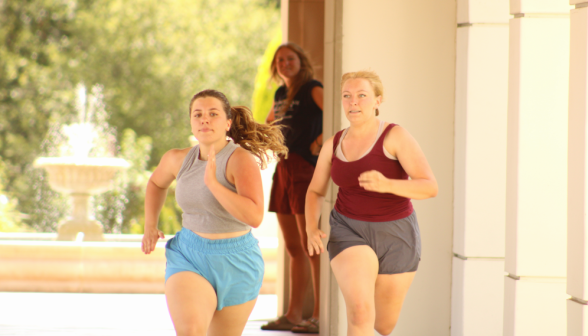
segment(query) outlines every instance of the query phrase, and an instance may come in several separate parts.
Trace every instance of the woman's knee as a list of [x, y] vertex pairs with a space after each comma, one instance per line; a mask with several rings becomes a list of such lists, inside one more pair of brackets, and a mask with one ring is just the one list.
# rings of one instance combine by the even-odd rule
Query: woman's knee
[[376, 331], [380, 334], [384, 336], [390, 335], [394, 329], [396, 325], [396, 321], [388, 321], [380, 322], [376, 321], [375, 328]]
[[286, 248], [288, 255], [292, 258], [305, 258], [306, 256], [305, 250], [297, 240], [296, 242], [292, 243], [288, 243], [286, 244]]
[[358, 302], [348, 306], [348, 319], [351, 324], [356, 326], [360, 326], [368, 324], [373, 324], [375, 316], [374, 308], [367, 302]]
[[206, 328], [198, 325], [199, 324], [185, 323], [178, 323], [180, 324], [174, 325], [176, 333], [177, 336], [205, 336], [207, 332]]
[[291, 259], [292, 258], [296, 259], [299, 258], [306, 258], [306, 254], [302, 248], [303, 247], [297, 246], [289, 246], [291, 247], [286, 246], [286, 250]]

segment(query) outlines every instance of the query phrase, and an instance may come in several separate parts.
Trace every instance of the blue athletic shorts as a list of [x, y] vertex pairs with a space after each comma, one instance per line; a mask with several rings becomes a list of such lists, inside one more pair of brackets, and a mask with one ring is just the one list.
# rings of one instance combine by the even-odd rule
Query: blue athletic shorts
[[186, 271], [191, 271], [204, 277], [213, 287], [217, 295], [217, 311], [227, 306], [238, 305], [253, 300], [258, 296], [262, 283], [264, 272], [264, 263], [258, 241], [250, 232], [242, 236], [233, 238], [213, 240], [204, 238], [183, 227], [166, 245], [166, 269], [165, 280], [176, 273]]

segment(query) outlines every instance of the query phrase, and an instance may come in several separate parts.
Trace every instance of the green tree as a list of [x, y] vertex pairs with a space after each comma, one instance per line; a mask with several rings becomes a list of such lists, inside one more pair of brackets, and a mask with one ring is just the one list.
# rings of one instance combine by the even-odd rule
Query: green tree
[[9, 198], [3, 191], [3, 186], [5, 179], [5, 165], [0, 158], [0, 232], [14, 232], [25, 231], [29, 228], [21, 221], [21, 214], [17, 210], [17, 200]]
[[[190, 133], [187, 104], [194, 93], [205, 88], [214, 88], [225, 92], [233, 105], [250, 105], [256, 71], [266, 46], [279, 23], [278, 1], [269, 0], [21, 0], [17, 1], [0, 1], [0, 139], [0, 156], [6, 163], [6, 192], [18, 199], [18, 209], [30, 216], [29, 222], [38, 230], [53, 231], [68, 209], [63, 196], [52, 191], [48, 186], [43, 172], [32, 165], [35, 158], [50, 151], [50, 142], [45, 141], [51, 125], [70, 122], [75, 115], [75, 87], [80, 82], [91, 88], [94, 84], [103, 84], [106, 108], [109, 114], [109, 123], [118, 130], [133, 129], [139, 137], [150, 136], [154, 139], [148, 167], [155, 166], [165, 151], [175, 147], [187, 147]], [[117, 200], [104, 209], [120, 205]], [[120, 144], [124, 136], [122, 132], [117, 135]], [[131, 205], [124, 203], [126, 213]]]
[[190, 131], [188, 119], [188, 104], [192, 95], [203, 89], [214, 88], [225, 93], [233, 105], [246, 105], [250, 107], [256, 71], [268, 41], [272, 38], [272, 33], [279, 25], [279, 13], [271, 2], [248, 0], [98, 0], [90, 3], [78, 12], [75, 30], [80, 32], [80, 38], [76, 40], [76, 58], [70, 61], [71, 71], [76, 73], [77, 78], [88, 85], [99, 83], [104, 85], [106, 102], [111, 115], [109, 122], [118, 129], [132, 128], [139, 135], [154, 136], [153, 152], [150, 165], [156, 165], [163, 154], [171, 148], [188, 146]]
[[105, 233], [129, 233], [131, 224], [137, 222], [143, 223], [143, 210], [144, 196], [147, 183], [151, 173], [146, 170], [150, 156], [152, 144], [152, 139], [147, 136], [137, 137], [136, 133], [131, 129], [125, 129], [122, 135], [120, 157], [125, 159], [130, 163], [130, 167], [124, 171], [117, 174], [114, 188], [110, 191], [93, 197], [96, 219], [103, 224]]
[[66, 205], [53, 206], [44, 200], [61, 197], [50, 189], [42, 174], [32, 166], [33, 161], [42, 151], [42, 143], [51, 123], [60, 117], [66, 118], [73, 111], [72, 100], [74, 95], [71, 84], [62, 71], [71, 51], [69, 43], [72, 32], [72, 25], [74, 9], [71, 2], [61, 1], [25, 0], [21, 1], [0, 1], [0, 82], [0, 158], [5, 162], [5, 187], [9, 198], [17, 198], [19, 210], [30, 215], [30, 222], [36, 224], [45, 221], [55, 228], [57, 222], [63, 215], [66, 209]]

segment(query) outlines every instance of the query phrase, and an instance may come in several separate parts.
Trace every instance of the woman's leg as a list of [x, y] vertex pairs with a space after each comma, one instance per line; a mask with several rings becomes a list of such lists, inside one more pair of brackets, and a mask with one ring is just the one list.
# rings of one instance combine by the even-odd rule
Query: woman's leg
[[307, 265], [307, 256], [304, 249], [301, 244], [301, 240], [295, 215], [278, 213], [277, 216], [283, 235], [287, 251], [290, 257], [290, 286], [288, 310], [285, 315], [291, 323], [297, 324], [302, 321], [302, 311], [304, 300], [304, 294], [306, 289], [306, 285], [309, 277]]
[[177, 334], [179, 336], [205, 336], [216, 309], [217, 303], [216, 293], [210, 283], [200, 275], [193, 272], [185, 271], [174, 274], [166, 281], [165, 288], [165, 293], [169, 311]]
[[311, 257], [308, 254], [307, 244], [306, 223], [304, 214], [296, 214], [295, 216], [298, 227], [299, 233], [301, 237], [301, 245], [302, 245], [306, 255], [310, 261], [311, 270], [314, 296], [314, 307], [312, 317], [319, 319], [320, 305], [320, 255], [316, 254]]
[[416, 272], [409, 272], [398, 274], [379, 274], [377, 277], [375, 291], [375, 300], [376, 314], [375, 329], [382, 335], [387, 335], [391, 334], [396, 324], [405, 298], [408, 290], [414, 278]]
[[255, 305], [257, 298], [242, 304], [224, 307], [222, 310], [215, 312], [208, 330], [208, 336], [241, 336], [251, 313]]
[[339, 253], [331, 262], [332, 269], [344, 297], [347, 311], [347, 316], [348, 336], [362, 336], [373, 335], [375, 320], [375, 304], [374, 300], [376, 281], [378, 274], [379, 266], [378, 259], [372, 248], [366, 245], [351, 246]]

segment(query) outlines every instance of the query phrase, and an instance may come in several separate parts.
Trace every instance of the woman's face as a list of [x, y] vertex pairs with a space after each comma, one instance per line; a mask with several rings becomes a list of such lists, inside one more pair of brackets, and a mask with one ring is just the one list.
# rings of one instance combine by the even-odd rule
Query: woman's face
[[204, 97], [196, 99], [192, 104], [190, 116], [192, 133], [199, 142], [207, 144], [209, 143], [213, 143], [222, 139], [226, 139], [226, 134], [230, 127], [232, 120], [228, 119], [222, 105], [221, 101], [213, 97]]
[[277, 70], [280, 77], [284, 79], [292, 79], [297, 75], [300, 70], [300, 60], [297, 54], [293, 51], [287, 47], [283, 47], [276, 52], [276, 57], [275, 61]]
[[375, 109], [378, 108], [381, 103], [381, 96], [376, 97], [373, 88], [368, 80], [360, 78], [356, 78], [354, 79], [350, 79], [345, 82], [342, 89], [342, 103], [347, 119], [351, 122], [360, 122], [375, 117]]

